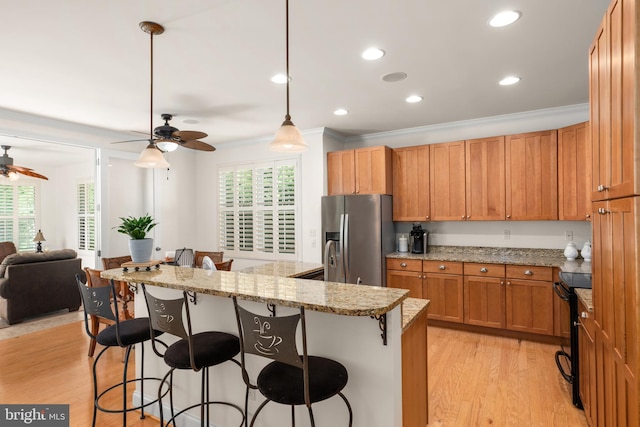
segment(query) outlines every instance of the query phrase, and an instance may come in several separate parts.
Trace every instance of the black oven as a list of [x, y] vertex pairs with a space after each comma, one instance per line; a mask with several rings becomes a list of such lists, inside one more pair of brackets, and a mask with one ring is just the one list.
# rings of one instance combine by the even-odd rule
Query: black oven
[[577, 296], [575, 292], [575, 288], [586, 288], [591, 289], [591, 273], [581, 273], [559, 272], [560, 281], [553, 284], [555, 293], [564, 301], [569, 305], [570, 341], [568, 348], [562, 345], [560, 350], [556, 352], [555, 357], [556, 363], [561, 374], [572, 386], [572, 399], [575, 406], [582, 409], [582, 404], [579, 394], [579, 368], [578, 335], [579, 316], [577, 306]]

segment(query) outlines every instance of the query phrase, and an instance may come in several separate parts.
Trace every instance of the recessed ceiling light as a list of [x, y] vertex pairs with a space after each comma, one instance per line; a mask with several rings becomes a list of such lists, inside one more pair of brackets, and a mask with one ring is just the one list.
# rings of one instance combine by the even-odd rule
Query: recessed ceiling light
[[[284, 74], [275, 74], [271, 79], [272, 82], [278, 84], [285, 84], [287, 81], [287, 76]], [[289, 80], [291, 80], [291, 77], [289, 77]]]
[[403, 72], [391, 72], [393, 73], [389, 73], [382, 76], [381, 79], [386, 82], [397, 82], [403, 80], [407, 78], [407, 74]]
[[381, 58], [385, 55], [384, 51], [378, 48], [373, 47], [366, 50], [362, 53], [362, 58], [368, 60], [376, 60]]
[[415, 103], [419, 102], [423, 100], [423, 97], [418, 95], [411, 95], [406, 98], [406, 102], [411, 103]]
[[334, 113], [334, 115], [340, 116], [347, 115], [349, 111], [343, 108], [338, 108], [340, 109], [336, 109], [333, 113]]
[[501, 27], [509, 25], [515, 22], [521, 17], [521, 13], [518, 11], [504, 11], [497, 14], [489, 20], [489, 25], [493, 27]]
[[519, 82], [521, 80], [520, 77], [512, 76], [508, 76], [500, 80], [499, 84], [504, 86], [508, 85], [512, 85]]

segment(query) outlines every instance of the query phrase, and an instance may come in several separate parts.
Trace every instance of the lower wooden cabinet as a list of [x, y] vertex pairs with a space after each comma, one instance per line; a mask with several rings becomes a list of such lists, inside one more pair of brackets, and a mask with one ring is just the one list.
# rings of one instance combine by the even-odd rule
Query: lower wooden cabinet
[[463, 277], [462, 274], [463, 268], [461, 262], [423, 261], [423, 298], [431, 300], [430, 301], [428, 318], [450, 322], [462, 323], [464, 319]]
[[[551, 267], [544, 267], [520, 265], [508, 265], [506, 269], [506, 284], [505, 288], [506, 300], [506, 329], [546, 335], [554, 335], [554, 296]], [[528, 278], [535, 279], [537, 280], [528, 280]]]
[[423, 298], [422, 289], [423, 288], [422, 283], [423, 278], [422, 271], [422, 260], [396, 259], [386, 259], [387, 273], [386, 277], [387, 287], [406, 289], [410, 290], [409, 297], [418, 298]]
[[504, 278], [464, 276], [464, 323], [481, 326], [505, 329], [505, 303]]
[[594, 426], [597, 419], [596, 406], [596, 362], [593, 319], [580, 300], [578, 306], [578, 314], [584, 313], [580, 320], [580, 326], [578, 330], [579, 362], [579, 394], [583, 405], [585, 416], [590, 426]]

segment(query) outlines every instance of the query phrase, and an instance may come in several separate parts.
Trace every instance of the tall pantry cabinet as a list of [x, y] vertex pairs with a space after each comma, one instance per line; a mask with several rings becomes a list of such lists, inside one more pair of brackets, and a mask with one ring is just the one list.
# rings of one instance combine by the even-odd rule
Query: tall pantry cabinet
[[590, 134], [592, 146], [592, 180], [591, 189], [593, 232], [593, 256], [592, 267], [594, 312], [595, 372], [589, 372], [590, 381], [595, 380], [596, 397], [592, 411], [597, 426], [640, 426], [639, 391], [639, 353], [640, 345], [638, 333], [640, 318], [639, 289], [640, 233], [640, 144], [638, 122], [640, 118], [640, 65], [638, 59], [640, 40], [638, 29], [638, 0], [613, 0], [610, 5], [596, 34], [589, 52], [590, 106]]

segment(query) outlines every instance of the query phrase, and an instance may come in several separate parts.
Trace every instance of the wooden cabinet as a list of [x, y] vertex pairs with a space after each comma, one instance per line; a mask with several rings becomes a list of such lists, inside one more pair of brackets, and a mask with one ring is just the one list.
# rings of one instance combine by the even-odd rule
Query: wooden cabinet
[[432, 220], [464, 220], [466, 216], [465, 195], [465, 145], [464, 141], [430, 145], [430, 170], [431, 216]]
[[590, 220], [591, 208], [591, 146], [588, 136], [588, 124], [586, 122], [563, 128], [558, 130], [558, 214], [559, 220]]
[[430, 220], [429, 161], [429, 145], [393, 149], [393, 221], [411, 221], [420, 222]]
[[638, 389], [639, 347], [638, 327], [640, 320], [638, 301], [640, 278], [638, 273], [640, 238], [640, 197], [629, 197], [625, 198], [593, 203], [593, 239], [594, 245], [592, 265], [592, 273], [596, 358], [597, 363], [596, 380], [598, 425], [639, 425]]
[[405, 289], [409, 289], [409, 297], [419, 298], [423, 298], [422, 291], [422, 282], [423, 278], [422, 271], [422, 260], [396, 259], [386, 259], [387, 273], [387, 287]]
[[578, 314], [580, 317], [580, 325], [578, 331], [579, 363], [579, 375], [578, 382], [580, 398], [582, 402], [585, 415], [590, 426], [594, 426], [597, 419], [596, 412], [596, 365], [594, 335], [594, 327], [592, 313], [589, 313], [580, 300], [578, 300]]
[[464, 322], [464, 309], [462, 263], [458, 262], [434, 261], [423, 261], [423, 286], [422, 297], [430, 300], [429, 311], [428, 317], [431, 319], [460, 323]]
[[505, 266], [496, 264], [486, 264], [464, 263], [464, 323], [481, 326], [505, 329], [505, 299], [504, 284]]
[[514, 265], [507, 265], [506, 270], [506, 284], [505, 288], [506, 308], [506, 329], [546, 335], [554, 335], [554, 301], [554, 292], [552, 286], [552, 267], [545, 267]]
[[591, 46], [589, 52], [590, 106], [591, 140], [593, 153], [592, 164], [593, 177], [591, 188], [593, 201], [617, 198], [640, 194], [639, 157], [640, 155], [635, 126], [637, 119], [639, 69], [636, 65], [638, 32], [637, 25], [637, 6], [635, 0], [613, 0], [610, 5]]
[[428, 380], [427, 351], [427, 315], [424, 311], [417, 318], [402, 334], [402, 427], [426, 427], [428, 423]]
[[392, 162], [391, 148], [384, 146], [378, 146], [333, 152], [327, 153], [328, 195], [344, 194], [392, 194], [393, 189]]
[[506, 151], [506, 218], [512, 220], [558, 220], [557, 179], [557, 130], [548, 131], [536, 132], [507, 136], [505, 145]]
[[502, 135], [497, 137], [484, 138], [465, 141], [466, 211], [466, 220], [505, 220], [505, 139]]

